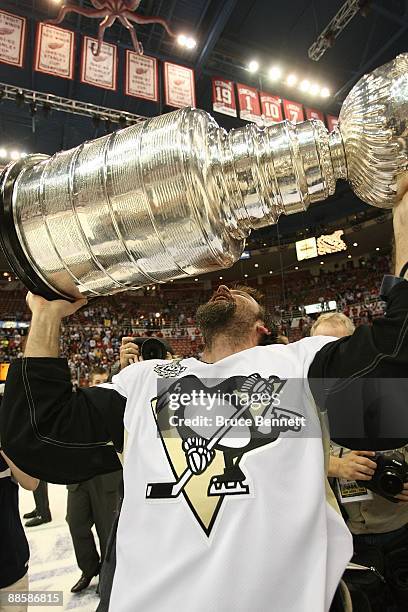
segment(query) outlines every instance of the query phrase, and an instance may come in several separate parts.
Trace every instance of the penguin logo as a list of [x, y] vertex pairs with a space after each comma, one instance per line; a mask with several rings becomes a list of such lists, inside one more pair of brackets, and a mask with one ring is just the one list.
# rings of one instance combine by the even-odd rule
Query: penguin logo
[[287, 381], [275, 376], [264, 378], [255, 373], [247, 377], [236, 376], [209, 386], [195, 376], [189, 375], [171, 383], [164, 392], [152, 401], [152, 408], [157, 427], [173, 476], [172, 481], [148, 483], [146, 487], [146, 499], [168, 501], [183, 496], [205, 533], [209, 536], [224, 500], [232, 497], [247, 496], [252, 492], [246, 475], [240, 465], [241, 458], [252, 450], [269, 445], [277, 440], [281, 432], [290, 430], [299, 432], [302, 427], [302, 415], [280, 407], [280, 395]]

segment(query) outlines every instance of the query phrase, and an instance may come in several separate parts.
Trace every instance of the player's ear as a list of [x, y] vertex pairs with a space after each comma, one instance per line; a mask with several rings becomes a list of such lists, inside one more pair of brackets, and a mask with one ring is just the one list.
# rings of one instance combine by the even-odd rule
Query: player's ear
[[267, 335], [271, 332], [270, 331], [263, 323], [257, 322], [256, 325], [256, 332], [260, 335]]

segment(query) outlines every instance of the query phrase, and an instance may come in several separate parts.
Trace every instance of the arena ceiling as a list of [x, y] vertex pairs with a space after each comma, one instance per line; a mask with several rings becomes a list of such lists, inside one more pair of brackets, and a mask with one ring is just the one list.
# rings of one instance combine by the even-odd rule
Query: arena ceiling
[[[293, 0], [289, 3], [269, 0], [142, 0], [139, 11], [144, 14], [164, 17], [176, 32], [185, 32], [197, 39], [195, 50], [184, 50], [170, 39], [159, 25], [137, 26], [138, 35], [146, 54], [195, 68], [197, 106], [211, 112], [211, 76], [218, 76], [245, 83], [300, 102], [336, 116], [347, 93], [360, 76], [407, 50], [408, 30], [408, 2], [404, 0], [360, 0], [361, 9], [318, 62], [308, 59], [308, 49], [343, 4], [345, 0]], [[96, 126], [90, 118], [54, 111], [46, 118], [38, 111], [33, 117], [27, 104], [18, 107], [14, 101], [2, 100], [0, 107], [0, 147], [51, 154], [61, 149], [66, 149], [105, 133], [106, 127], [103, 122]], [[153, 116], [171, 110], [163, 105], [135, 99], [123, 94], [123, 70], [118, 71], [118, 88], [115, 93], [82, 84], [78, 78], [70, 81], [33, 71], [30, 59], [22, 69], [0, 64], [0, 82], [146, 116]], [[324, 219], [330, 209], [330, 217], [343, 217], [361, 212], [367, 208], [356, 198], [345, 184], [340, 184], [335, 195], [328, 202], [315, 205], [312, 216], [298, 215], [296, 219], [285, 219], [280, 223], [281, 233], [299, 231]], [[57, 14], [60, 3], [56, 0], [1, 0], [1, 8], [28, 18], [28, 56], [34, 56], [36, 22], [52, 18]], [[330, 98], [313, 101], [279, 83], [267, 84], [265, 75], [269, 66], [276, 63], [304, 78], [324, 83], [331, 91]], [[82, 35], [96, 36], [98, 21], [71, 13], [62, 25]], [[118, 23], [106, 31], [105, 40], [116, 44], [119, 49], [119, 62], [123, 63], [125, 50], [132, 48], [128, 32]], [[219, 124], [228, 129], [242, 125], [240, 119], [214, 114]], [[247, 71], [248, 62], [256, 58], [262, 67], [260, 73], [253, 75]], [[69, 0], [68, 4], [91, 8], [90, 0]], [[80, 62], [81, 45], [77, 43], [75, 61]], [[4, 260], [0, 266], [5, 269]]]

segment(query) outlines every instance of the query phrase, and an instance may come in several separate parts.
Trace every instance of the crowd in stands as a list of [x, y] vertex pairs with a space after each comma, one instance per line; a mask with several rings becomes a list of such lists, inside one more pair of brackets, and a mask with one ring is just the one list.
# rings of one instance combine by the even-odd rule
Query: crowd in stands
[[[73, 379], [78, 384], [86, 383], [90, 370], [96, 366], [110, 367], [118, 358], [121, 338], [125, 336], [159, 337], [168, 341], [175, 355], [188, 356], [198, 356], [203, 348], [202, 338], [194, 318], [197, 306], [209, 298], [216, 285], [203, 289], [203, 283], [181, 282], [154, 286], [109, 297], [92, 300], [74, 316], [67, 320], [62, 329], [61, 351], [68, 359]], [[307, 315], [304, 306], [320, 303], [322, 310], [328, 310], [330, 300], [336, 301], [337, 309], [351, 318], [355, 324], [368, 323], [383, 313], [383, 304], [379, 298], [379, 284], [382, 274], [389, 272], [391, 259], [387, 256], [374, 256], [362, 259], [356, 267], [350, 260], [331, 271], [320, 270], [320, 274], [312, 275], [309, 270], [289, 272], [282, 277], [277, 275], [262, 279], [262, 285], [255, 278], [248, 283], [260, 289], [265, 296], [266, 307], [273, 314], [281, 333], [293, 341], [307, 335], [315, 317]], [[8, 362], [22, 354], [30, 316], [25, 303], [25, 290], [20, 286], [9, 287], [6, 282], [7, 291], [1, 290], [0, 305], [0, 322], [0, 362]]]

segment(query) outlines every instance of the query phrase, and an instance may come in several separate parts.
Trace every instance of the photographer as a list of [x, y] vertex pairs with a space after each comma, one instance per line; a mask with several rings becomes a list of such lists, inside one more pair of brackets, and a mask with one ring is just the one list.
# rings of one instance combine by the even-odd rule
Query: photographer
[[[175, 362], [155, 359], [129, 365], [110, 383], [73, 393], [66, 360], [59, 358], [60, 321], [86, 304], [82, 298], [73, 303], [63, 300], [48, 301], [28, 293], [32, 321], [24, 358], [10, 365], [3, 408], [0, 414], [0, 430], [5, 449], [20, 466], [35, 464], [35, 475], [51, 482], [75, 482], [117, 469], [116, 451], [123, 451], [125, 431], [127, 435], [124, 469], [125, 494], [117, 534], [117, 563], [109, 610], [114, 612], [178, 610], [196, 612], [244, 612], [271, 609], [294, 612], [325, 612], [329, 609], [341, 577], [352, 554], [351, 536], [337, 511], [327, 503], [323, 445], [315, 405], [327, 409], [336, 442], [352, 449], [391, 449], [408, 443], [408, 413], [404, 383], [408, 369], [408, 281], [395, 275], [384, 288], [388, 312], [371, 326], [360, 326], [352, 336], [339, 339], [323, 336], [307, 338], [288, 345], [258, 346], [268, 329], [259, 296], [249, 287], [218, 287], [209, 301], [197, 308], [197, 320], [206, 345], [200, 362], [195, 357]], [[302, 411], [311, 427], [305, 435], [282, 436], [278, 433], [250, 428], [241, 434], [221, 428], [214, 430], [168, 430], [166, 390], [205, 389], [212, 394], [217, 385], [234, 399], [218, 402], [217, 409], [241, 417], [248, 406], [237, 406], [239, 395], [259, 387], [268, 389], [268, 397], [274, 400], [273, 388], [282, 394], [287, 381], [297, 381], [295, 400], [280, 409]], [[408, 260], [408, 181], [400, 187], [398, 206], [394, 210], [394, 230], [396, 246], [396, 274], [405, 273]], [[354, 383], [370, 385], [372, 380], [398, 379], [398, 396], [391, 402], [378, 394], [375, 407], [368, 393], [354, 394]], [[205, 414], [209, 409], [201, 403], [196, 410]], [[190, 404], [182, 408], [192, 412], [195, 407]]]

